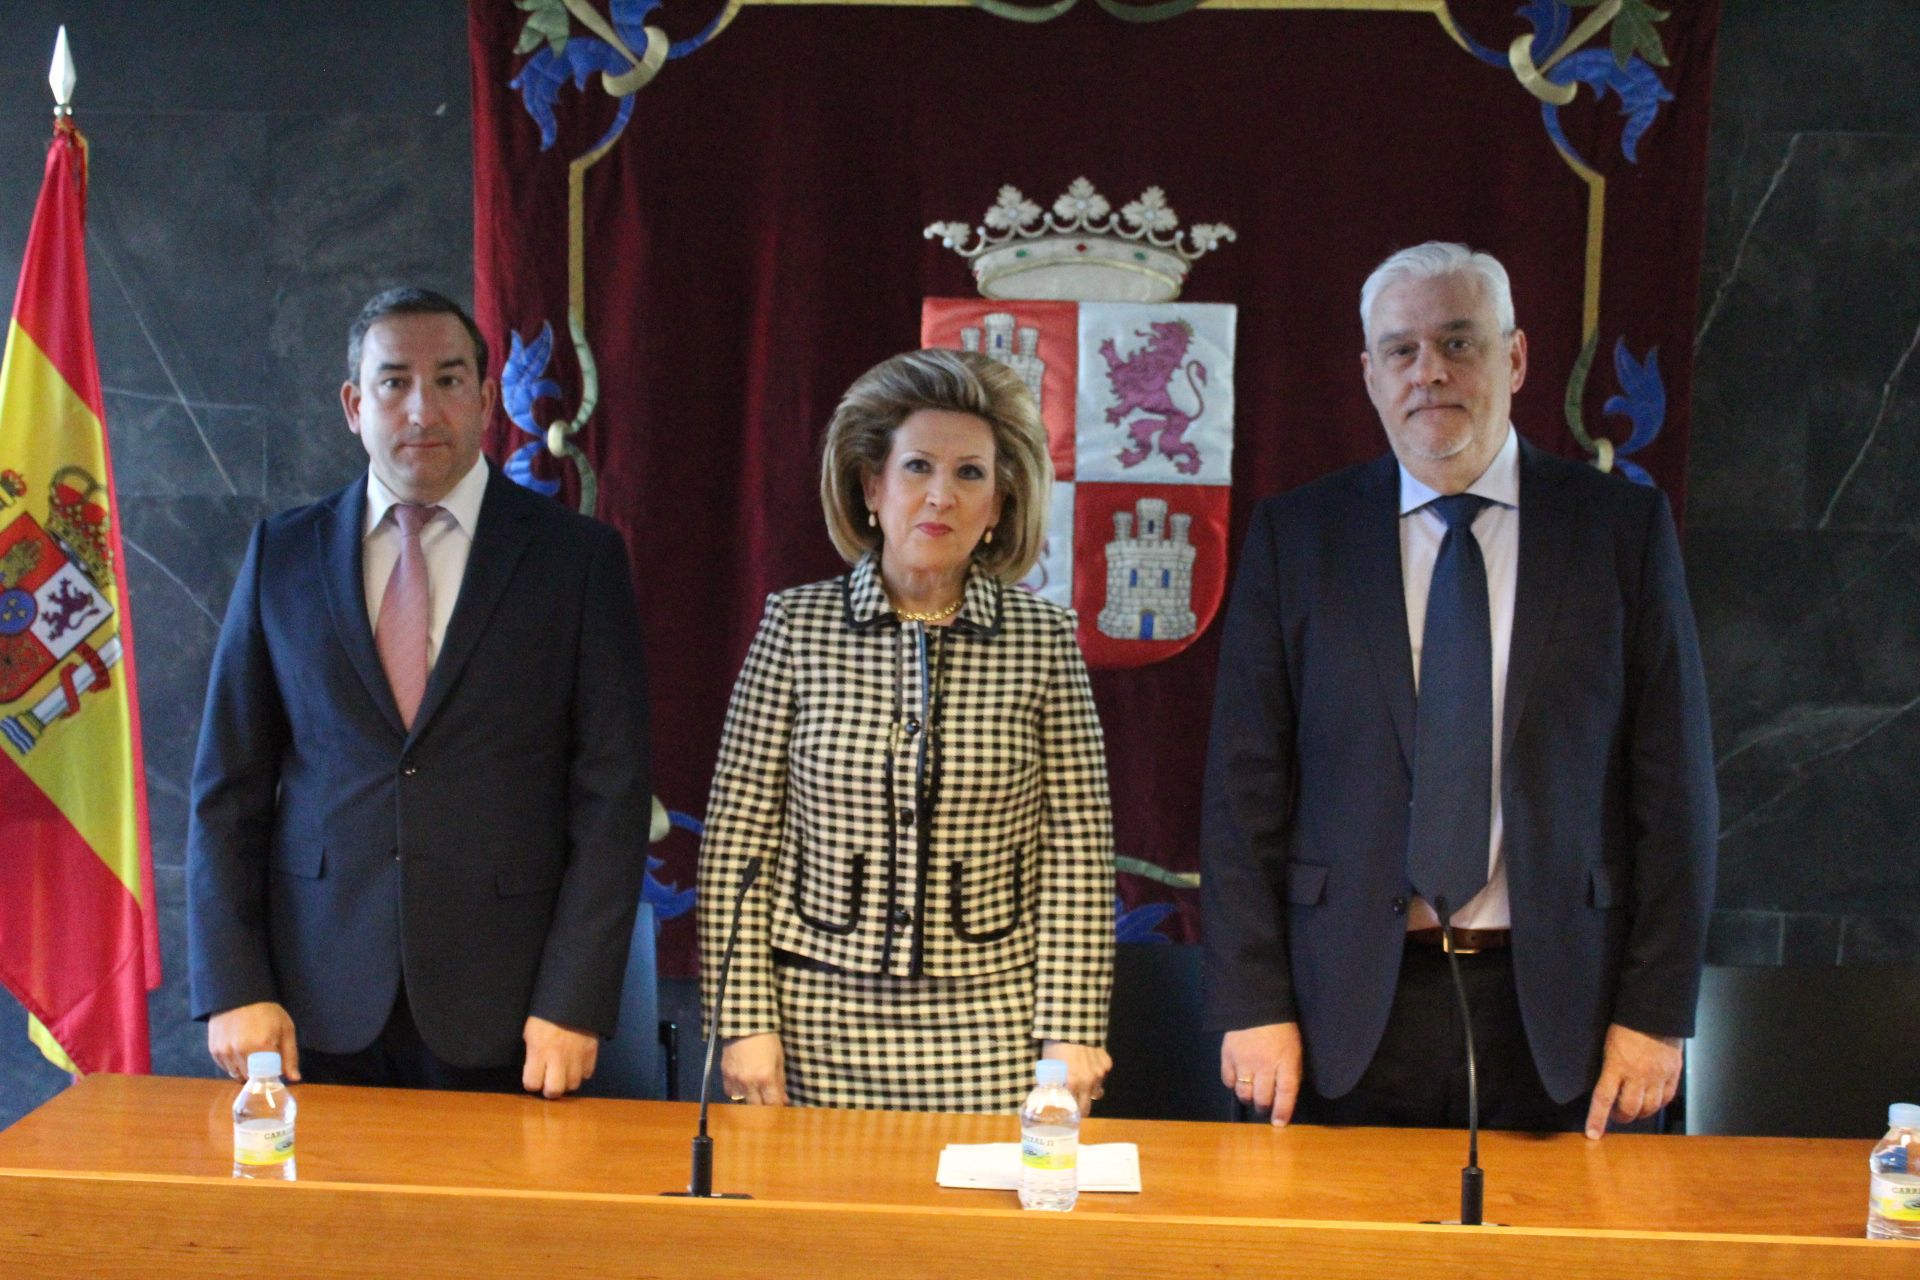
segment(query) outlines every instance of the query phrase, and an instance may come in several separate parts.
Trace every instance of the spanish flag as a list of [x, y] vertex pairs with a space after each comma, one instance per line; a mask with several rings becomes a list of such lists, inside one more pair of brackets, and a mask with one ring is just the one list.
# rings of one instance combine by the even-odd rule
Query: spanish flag
[[145, 1072], [151, 1069], [146, 994], [160, 983], [160, 968], [127, 586], [91, 326], [84, 242], [88, 144], [68, 117], [58, 118], [23, 263], [0, 372], [0, 978], [30, 1013], [29, 1034], [49, 1060], [70, 1072]]

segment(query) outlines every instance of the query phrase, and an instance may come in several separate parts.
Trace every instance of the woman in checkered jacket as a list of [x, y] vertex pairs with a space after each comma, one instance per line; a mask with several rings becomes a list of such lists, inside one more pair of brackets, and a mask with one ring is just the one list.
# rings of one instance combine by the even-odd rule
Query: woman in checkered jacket
[[1095, 1097], [1111, 1063], [1103, 1047], [1113, 951], [1111, 820], [1101, 732], [1069, 612], [1015, 587], [1041, 551], [1052, 471], [1035, 400], [1012, 371], [978, 353], [929, 350], [898, 355], [867, 372], [848, 390], [826, 430], [820, 487], [829, 532], [850, 573], [772, 595], [733, 692], [713, 782], [699, 872], [700, 945], [709, 1023], [738, 884], [751, 857], [765, 864], [746, 896], [721, 1028], [723, 1077], [731, 1096], [749, 1103], [1000, 1112], [1018, 1109], [1038, 1056], [1064, 1057], [1083, 1107]]

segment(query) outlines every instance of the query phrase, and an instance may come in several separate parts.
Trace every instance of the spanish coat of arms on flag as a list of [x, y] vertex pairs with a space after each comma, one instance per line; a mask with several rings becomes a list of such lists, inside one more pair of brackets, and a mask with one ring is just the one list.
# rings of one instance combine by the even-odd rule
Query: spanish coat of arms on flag
[[147, 1072], [151, 1066], [146, 995], [159, 984], [160, 966], [127, 588], [92, 329], [85, 258], [86, 142], [67, 114], [58, 116], [0, 364], [0, 981], [29, 1012], [28, 1035], [49, 1061], [67, 1071]]
[[1233, 362], [1236, 308], [1229, 304], [1035, 301], [950, 298], [923, 302], [921, 345], [982, 351], [1008, 365], [1036, 396], [1047, 429], [1055, 474], [1047, 543], [1041, 560], [1023, 586], [1078, 613], [1080, 647], [1091, 668], [1127, 668], [1163, 660], [1186, 648], [1211, 623], [1224, 597], [1233, 429]]

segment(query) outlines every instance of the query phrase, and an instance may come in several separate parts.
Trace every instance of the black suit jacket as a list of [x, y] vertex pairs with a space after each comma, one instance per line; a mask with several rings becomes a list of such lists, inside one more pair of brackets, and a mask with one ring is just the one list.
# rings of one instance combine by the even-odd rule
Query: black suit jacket
[[302, 1043], [327, 1052], [356, 1052], [379, 1034], [403, 981], [423, 1040], [440, 1059], [465, 1067], [519, 1062], [526, 1016], [611, 1035], [644, 865], [650, 809], [643, 668], [627, 557], [615, 531], [522, 489], [491, 470], [462, 586], [411, 733], [404, 729], [374, 647], [361, 573], [365, 478], [315, 504], [272, 517], [256, 528], [229, 606], [215, 656], [194, 773], [188, 853], [188, 919], [193, 1014], [199, 1018], [254, 1001], [277, 1000], [289, 1010]]
[[[1502, 793], [1517, 995], [1536, 1064], [1552, 1097], [1564, 1102], [1593, 1086], [1610, 1020], [1653, 1035], [1690, 1035], [1712, 897], [1718, 813], [1704, 679], [1670, 511], [1661, 493], [1540, 452], [1521, 442], [1519, 557], [1502, 738]], [[1396, 460], [1388, 455], [1263, 502], [1253, 517], [1225, 626], [1209, 754], [1202, 832], [1208, 1023], [1223, 1030], [1298, 1019], [1314, 1088], [1337, 1098], [1357, 1084], [1385, 1029], [1404, 944], [1415, 690], [1402, 584]]]

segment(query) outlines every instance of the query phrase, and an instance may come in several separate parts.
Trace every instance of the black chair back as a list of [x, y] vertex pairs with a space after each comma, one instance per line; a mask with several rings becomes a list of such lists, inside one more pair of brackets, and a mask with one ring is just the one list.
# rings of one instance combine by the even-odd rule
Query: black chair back
[[1200, 949], [1197, 945], [1122, 943], [1117, 945], [1108, 1045], [1114, 1064], [1104, 1097], [1094, 1108], [1094, 1115], [1142, 1119], [1233, 1120], [1234, 1096], [1219, 1083], [1219, 1034], [1201, 1028]]
[[1685, 1126], [1688, 1133], [1737, 1135], [1875, 1138], [1885, 1131], [1889, 1103], [1920, 1102], [1920, 967], [1841, 966], [1816, 968], [1710, 967], [1704, 972], [1695, 1037], [1688, 1047]]
[[620, 1001], [619, 1023], [615, 1036], [601, 1044], [594, 1076], [580, 1092], [587, 1096], [644, 1099], [657, 1099], [663, 1096], [665, 1079], [661, 1046], [654, 907], [642, 901], [636, 916]]

